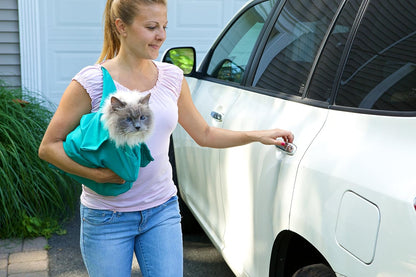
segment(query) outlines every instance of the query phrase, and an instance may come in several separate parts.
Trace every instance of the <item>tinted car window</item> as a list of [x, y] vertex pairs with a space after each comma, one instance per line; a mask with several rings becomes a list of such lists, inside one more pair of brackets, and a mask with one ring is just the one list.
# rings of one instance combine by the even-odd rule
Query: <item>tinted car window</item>
[[367, 109], [401, 111], [416, 111], [416, 1], [392, 0], [373, 0], [369, 4], [356, 34], [342, 77], [337, 98], [335, 104], [340, 105]]
[[252, 7], [238, 18], [224, 36], [216, 47], [211, 58], [208, 68], [207, 73], [209, 76], [223, 80], [239, 83], [241, 83], [249, 59], [259, 35], [269, 14], [272, 9], [274, 4], [279, 1], [273, 0], [263, 2]]
[[340, 64], [341, 59], [349, 34], [362, 0], [350, 0], [344, 6], [341, 13], [336, 22], [323, 50], [316, 67], [309, 86], [307, 97], [312, 99], [329, 102], [336, 75]]
[[307, 78], [322, 40], [329, 27], [331, 21], [340, 4], [341, 0], [328, 1], [314, 0], [299, 0], [297, 1], [288, 1], [285, 5], [268, 39], [253, 82], [253, 86], [294, 95], [302, 95], [304, 90]]

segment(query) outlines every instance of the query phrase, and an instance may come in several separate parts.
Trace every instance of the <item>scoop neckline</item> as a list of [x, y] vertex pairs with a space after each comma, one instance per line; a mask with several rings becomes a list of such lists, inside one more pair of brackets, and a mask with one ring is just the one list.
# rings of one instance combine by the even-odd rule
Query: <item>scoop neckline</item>
[[[152, 62], [155, 66], [157, 70], [157, 77], [155, 85], [149, 89], [144, 91], [136, 90], [140, 92], [140, 93], [144, 93], [149, 92], [153, 90], [157, 87], [159, 86], [161, 74], [160, 68], [159, 67], [157, 62], [153, 61]], [[106, 70], [111, 77], [114, 83], [118, 85], [120, 87], [129, 91], [132, 91], [136, 89], [130, 89], [113, 79], [113, 78], [109, 72], [108, 71], [108, 69], [101, 64], [98, 64], [98, 66], [103, 68]]]

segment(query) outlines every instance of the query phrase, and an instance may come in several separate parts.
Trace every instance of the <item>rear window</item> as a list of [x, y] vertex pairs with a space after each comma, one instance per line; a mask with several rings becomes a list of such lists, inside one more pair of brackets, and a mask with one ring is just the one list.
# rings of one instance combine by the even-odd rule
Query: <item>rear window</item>
[[336, 105], [366, 109], [396, 111], [416, 111], [416, 0], [372, 0], [369, 4], [355, 36], [340, 82], [337, 96], [335, 100]]

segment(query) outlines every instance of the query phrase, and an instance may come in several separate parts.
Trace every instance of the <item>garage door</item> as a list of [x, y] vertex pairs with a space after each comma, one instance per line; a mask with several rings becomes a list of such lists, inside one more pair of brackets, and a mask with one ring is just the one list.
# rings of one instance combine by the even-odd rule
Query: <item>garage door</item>
[[[19, 0], [19, 11], [21, 35], [22, 75], [22, 86], [28, 89], [41, 92], [56, 106], [59, 102], [62, 94], [72, 77], [84, 66], [95, 63], [100, 53], [102, 44], [102, 15], [106, 2], [102, 0]], [[247, 0], [212, 0], [208, 1], [194, 0], [169, 0], [168, 5], [168, 38], [161, 52], [172, 46], [196, 46], [199, 62], [218, 34], [235, 12], [245, 4]]]

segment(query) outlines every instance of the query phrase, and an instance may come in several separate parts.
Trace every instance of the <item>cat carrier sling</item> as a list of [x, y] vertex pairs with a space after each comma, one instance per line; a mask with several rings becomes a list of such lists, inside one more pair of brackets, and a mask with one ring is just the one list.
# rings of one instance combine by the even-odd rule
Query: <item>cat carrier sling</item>
[[67, 135], [66, 139], [63, 143], [64, 150], [69, 157], [76, 162], [84, 166], [92, 168], [109, 168], [127, 182], [123, 184], [107, 183], [98, 183], [92, 180], [75, 175], [67, 173], [71, 177], [99, 194], [107, 196], [115, 196], [123, 193], [127, 191], [131, 188], [134, 181], [136, 181], [140, 167], [145, 167], [153, 160], [150, 151], [145, 143], [141, 143], [131, 147], [126, 145], [117, 147], [114, 142], [110, 139], [108, 131], [101, 120], [103, 107], [106, 99], [109, 95], [116, 91], [116, 88], [110, 73], [102, 66], [103, 78], [103, 93], [101, 101], [99, 111], [81, 116], [80, 124], [77, 128]]

